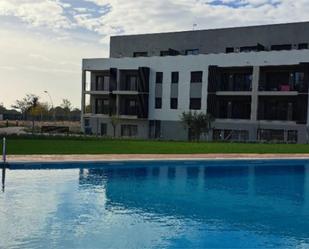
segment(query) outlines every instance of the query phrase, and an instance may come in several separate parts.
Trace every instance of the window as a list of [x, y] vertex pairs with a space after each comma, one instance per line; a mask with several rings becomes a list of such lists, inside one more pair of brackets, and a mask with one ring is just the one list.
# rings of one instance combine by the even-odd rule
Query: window
[[172, 72], [171, 77], [171, 82], [174, 83], [178, 83], [179, 81], [179, 72]]
[[173, 109], [177, 109], [178, 107], [178, 98], [171, 98], [170, 103], [170, 108]]
[[277, 51], [286, 50], [290, 50], [292, 49], [292, 45], [290, 44], [284, 44], [280, 45], [273, 45], [271, 46], [271, 50]]
[[108, 107], [109, 105], [109, 100], [108, 99], [104, 99], [103, 101], [103, 105], [104, 107]]
[[136, 107], [136, 100], [130, 100], [129, 103], [129, 107], [131, 108]]
[[134, 137], [138, 135], [138, 126], [136, 125], [121, 125], [121, 136], [128, 137]]
[[174, 49], [171, 49], [170, 47], [170, 49], [163, 51], [160, 52], [160, 56], [176, 56], [180, 54], [180, 52]]
[[106, 136], [107, 134], [107, 124], [105, 123], [101, 123], [101, 136]]
[[126, 88], [125, 90], [133, 91], [137, 91], [137, 76], [135, 75], [126, 75]]
[[308, 49], [308, 43], [300, 43], [302, 44], [298, 44], [298, 48], [299, 50], [304, 49]]
[[96, 91], [109, 91], [109, 76], [105, 76], [99, 75], [101, 76], [96, 76]]
[[149, 138], [153, 139], [158, 138], [160, 138], [161, 134], [161, 121], [157, 120], [150, 120], [149, 123]]
[[259, 129], [258, 132], [258, 139], [264, 141], [284, 141], [284, 130], [279, 130], [263, 129]]
[[95, 104], [95, 108], [96, 114], [109, 114], [109, 100], [107, 99], [96, 99]]
[[287, 142], [292, 143], [297, 143], [298, 139], [297, 136], [298, 138], [298, 132], [295, 130], [290, 130], [288, 131]]
[[86, 118], [88, 119], [84, 119], [84, 125], [85, 127], [89, 127], [90, 125], [90, 119]]
[[161, 109], [162, 107], [162, 98], [156, 98], [155, 101], [155, 108], [157, 109]]
[[226, 53], [233, 53], [234, 52], [234, 48], [232, 47], [227, 47], [226, 49]]
[[148, 53], [146, 52], [134, 52], [133, 55], [133, 57], [147, 57], [148, 55]]
[[162, 51], [160, 52], [160, 56], [169, 56], [170, 54], [171, 53], [167, 50], [168, 51]]
[[137, 101], [136, 99], [128, 98], [129, 99], [125, 99], [124, 104], [124, 105], [121, 109], [121, 113], [124, 115], [134, 115], [134, 116], [138, 115], [137, 106]]
[[191, 72], [191, 83], [201, 83], [202, 81], [203, 76], [203, 72], [201, 71], [193, 71], [195, 72]]
[[190, 110], [200, 110], [201, 108], [201, 98], [190, 98]]
[[199, 53], [199, 49], [189, 49], [185, 51], [185, 54], [188, 55], [198, 55]]
[[161, 84], [163, 81], [163, 72], [156, 72], [156, 83]]

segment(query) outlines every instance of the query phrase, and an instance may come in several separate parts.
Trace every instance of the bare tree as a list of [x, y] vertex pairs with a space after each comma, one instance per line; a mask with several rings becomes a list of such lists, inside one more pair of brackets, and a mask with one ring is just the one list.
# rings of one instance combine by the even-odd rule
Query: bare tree
[[12, 108], [19, 110], [23, 115], [23, 118], [26, 119], [27, 117], [27, 115], [31, 108], [33, 104], [33, 100], [38, 100], [38, 96], [37, 96], [33, 94], [27, 94], [24, 98], [20, 100], [16, 100], [14, 105], [12, 105]]

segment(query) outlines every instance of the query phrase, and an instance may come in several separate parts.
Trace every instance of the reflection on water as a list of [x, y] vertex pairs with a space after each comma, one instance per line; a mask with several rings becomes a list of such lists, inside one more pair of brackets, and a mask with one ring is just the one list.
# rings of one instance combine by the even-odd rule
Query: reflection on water
[[5, 210], [0, 216], [0, 232], [4, 239], [0, 240], [0, 248], [45, 248], [51, 246], [57, 248], [136, 248], [144, 247], [163, 248], [206, 248], [244, 248], [253, 247], [284, 248], [309, 247], [309, 168], [306, 164], [288, 165], [222, 165], [212, 166], [202, 162], [182, 164], [166, 163], [144, 165], [140, 164], [134, 165], [112, 166], [101, 169], [81, 169], [38, 171], [9, 171], [6, 192], [0, 195], [0, 206]]

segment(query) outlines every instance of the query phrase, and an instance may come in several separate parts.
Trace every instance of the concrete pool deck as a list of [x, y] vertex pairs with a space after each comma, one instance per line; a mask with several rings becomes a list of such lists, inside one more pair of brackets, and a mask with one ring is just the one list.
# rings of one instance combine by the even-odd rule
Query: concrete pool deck
[[103, 155], [7, 155], [7, 163], [24, 162], [72, 162], [72, 161], [76, 162], [99, 161], [97, 162], [104, 161], [148, 161], [171, 160], [214, 160], [218, 159], [225, 160], [242, 160], [248, 159], [252, 160], [267, 159], [309, 159], [309, 154], [107, 154]]

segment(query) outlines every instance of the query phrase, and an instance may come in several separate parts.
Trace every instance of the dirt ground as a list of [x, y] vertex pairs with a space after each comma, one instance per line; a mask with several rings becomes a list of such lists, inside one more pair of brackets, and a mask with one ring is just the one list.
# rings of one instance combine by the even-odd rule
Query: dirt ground
[[[0, 135], [1, 133], [12, 134], [22, 134], [24, 130], [28, 130], [32, 128], [32, 122], [30, 121], [8, 121], [8, 126], [10, 127], [7, 127], [7, 121], [0, 121]], [[70, 132], [75, 133], [79, 133], [81, 128], [80, 123], [81, 122], [61, 121], [46, 121], [48, 122], [42, 121], [36, 121], [35, 124], [36, 130], [40, 130], [42, 126], [68, 126], [70, 130]]]

